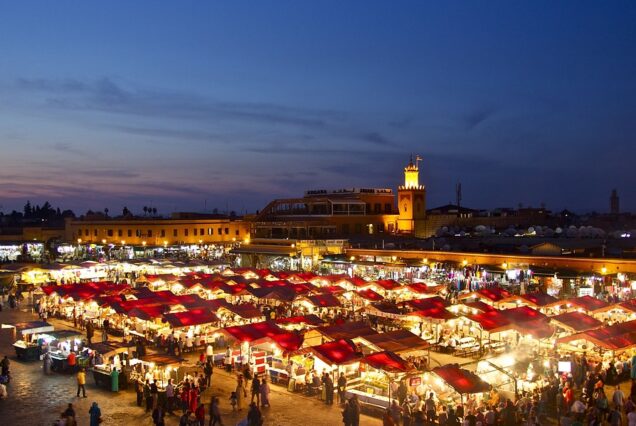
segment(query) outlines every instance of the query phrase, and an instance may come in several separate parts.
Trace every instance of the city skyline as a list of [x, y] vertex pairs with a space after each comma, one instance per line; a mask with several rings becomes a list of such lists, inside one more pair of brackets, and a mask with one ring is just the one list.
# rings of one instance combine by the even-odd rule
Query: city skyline
[[174, 211], [234, 210], [240, 213], [261, 209], [273, 198], [300, 196], [307, 189], [361, 187], [397, 187], [410, 154], [423, 156], [421, 182], [426, 185], [429, 208], [455, 201], [455, 183], [462, 182], [464, 205], [475, 208], [534, 206], [544, 203], [551, 210], [608, 211], [610, 191], [617, 188], [622, 211], [636, 210], [636, 195], [631, 160], [636, 152], [636, 56], [635, 6], [629, 2], [602, 4], [594, 2], [513, 4], [502, 2], [442, 5], [405, 2], [396, 7], [382, 2], [301, 4], [284, 2], [272, 9], [265, 4], [197, 5], [140, 2], [110, 4], [107, 10], [99, 4], [42, 3], [37, 9], [17, 3], [0, 4], [1, 15], [13, 17], [0, 29], [3, 66], [0, 70], [0, 204], [4, 212], [45, 201], [80, 212], [108, 208], [115, 214], [124, 206], [139, 212], [144, 205], [154, 205], [164, 214]]

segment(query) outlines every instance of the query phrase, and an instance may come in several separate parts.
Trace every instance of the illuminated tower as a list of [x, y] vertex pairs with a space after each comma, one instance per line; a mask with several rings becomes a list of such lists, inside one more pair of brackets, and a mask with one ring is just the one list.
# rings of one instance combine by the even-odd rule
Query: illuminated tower
[[398, 187], [398, 208], [399, 212], [398, 223], [398, 231], [401, 233], [415, 233], [423, 224], [426, 217], [426, 191], [425, 186], [419, 184], [419, 169], [418, 165], [421, 158], [417, 155], [414, 165], [412, 157], [409, 163], [404, 169], [405, 180], [404, 185]]

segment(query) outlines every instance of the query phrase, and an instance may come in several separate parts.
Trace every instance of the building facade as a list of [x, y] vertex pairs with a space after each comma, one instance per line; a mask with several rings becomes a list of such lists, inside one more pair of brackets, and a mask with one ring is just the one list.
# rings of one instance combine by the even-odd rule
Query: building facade
[[103, 244], [160, 246], [180, 244], [221, 244], [249, 240], [250, 236], [248, 223], [239, 219], [220, 218], [172, 219], [154, 218], [150, 219], [131, 218], [127, 219], [104, 219], [100, 220], [72, 219], [67, 220], [65, 230], [65, 240], [71, 242]]

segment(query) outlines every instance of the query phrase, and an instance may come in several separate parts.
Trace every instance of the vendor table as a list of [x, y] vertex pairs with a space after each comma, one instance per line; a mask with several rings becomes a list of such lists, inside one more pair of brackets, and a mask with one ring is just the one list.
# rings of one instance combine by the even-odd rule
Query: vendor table
[[17, 342], [12, 346], [14, 346], [16, 353], [17, 358], [26, 361], [35, 361], [40, 359], [41, 351], [41, 347], [36, 344], [29, 344], [27, 345], [22, 342]]
[[[112, 379], [111, 378], [111, 371], [102, 368], [94, 367], [92, 370], [96, 385], [107, 390], [111, 390]], [[128, 375], [120, 370], [118, 379], [119, 381], [119, 389], [126, 389], [128, 386]]]

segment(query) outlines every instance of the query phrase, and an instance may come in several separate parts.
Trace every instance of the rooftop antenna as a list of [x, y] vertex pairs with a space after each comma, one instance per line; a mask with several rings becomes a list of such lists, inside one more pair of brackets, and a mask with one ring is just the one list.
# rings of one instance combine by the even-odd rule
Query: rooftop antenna
[[415, 164], [417, 169], [419, 170], [419, 162], [422, 161], [423, 161], [421, 157], [420, 156], [416, 154], [416, 158], [415, 159], [416, 163]]

